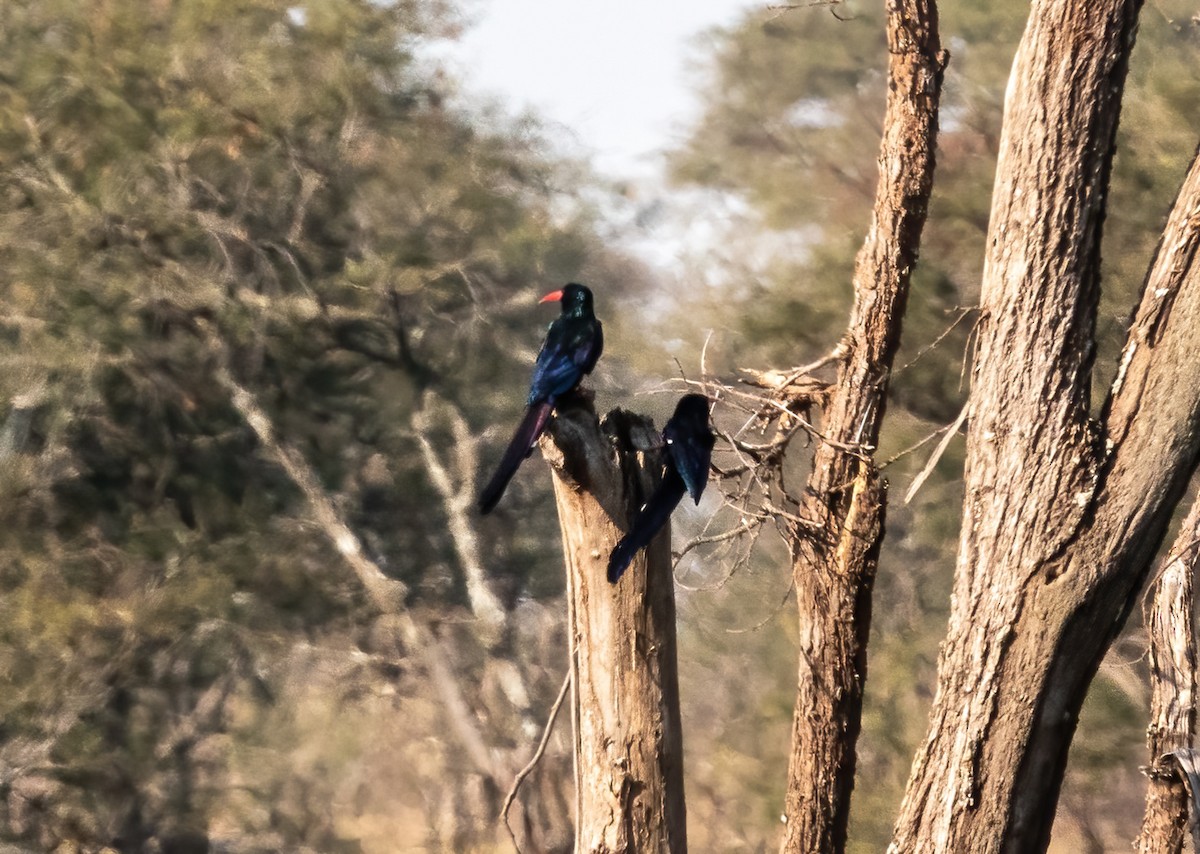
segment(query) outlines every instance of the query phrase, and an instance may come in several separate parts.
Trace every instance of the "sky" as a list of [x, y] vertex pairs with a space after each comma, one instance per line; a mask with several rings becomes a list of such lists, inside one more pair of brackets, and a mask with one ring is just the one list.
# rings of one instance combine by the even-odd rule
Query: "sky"
[[683, 138], [687, 123], [699, 113], [694, 89], [698, 77], [688, 69], [698, 56], [694, 37], [712, 26], [733, 23], [745, 9], [766, 8], [766, 0], [610, 0], [594, 3], [545, 0], [478, 0], [466, 10], [476, 21], [450, 53], [469, 91], [499, 96], [514, 112], [529, 108], [562, 129], [566, 141], [591, 158], [596, 169], [611, 178], [652, 176], [660, 166], [655, 153]]

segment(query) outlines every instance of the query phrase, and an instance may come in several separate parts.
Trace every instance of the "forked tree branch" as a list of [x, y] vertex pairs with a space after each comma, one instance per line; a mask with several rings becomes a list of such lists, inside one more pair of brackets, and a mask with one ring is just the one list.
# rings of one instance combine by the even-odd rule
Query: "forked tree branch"
[[1047, 843], [1070, 744], [1087, 687], [1135, 600], [1200, 452], [1200, 271], [1195, 258], [1200, 222], [1200, 172], [1193, 161], [1150, 269], [1114, 387], [1097, 423], [1090, 402], [1099, 284], [1101, 230], [1125, 75], [1141, 3], [1136, 0], [1036, 0], [1014, 64], [1006, 105], [982, 289], [983, 316], [973, 378], [963, 521], [950, 626], [939, 664], [938, 687], [926, 742], [918, 753], [891, 847], [904, 852], [1041, 850]]
[[316, 473], [303, 457], [280, 441], [268, 416], [251, 391], [236, 379], [229, 370], [227, 350], [214, 332], [207, 332], [206, 340], [216, 359], [215, 379], [229, 394], [232, 404], [255, 434], [267, 456], [280, 466], [304, 496], [311, 519], [330, 542], [363, 586], [380, 612], [392, 617], [401, 642], [415, 653], [425, 667], [446, 711], [450, 728], [479, 772], [499, 786], [504, 775], [502, 765], [484, 738], [439, 640], [430, 628], [406, 607], [407, 587], [399, 580], [388, 577], [364, 549], [359, 539], [344, 521], [328, 494], [321, 486]]
[[[474, 505], [478, 465], [477, 440], [472, 436], [464, 418], [453, 406], [440, 399], [430, 391], [426, 391], [424, 406], [414, 415], [413, 426], [429, 477], [442, 500], [454, 549], [462, 570], [472, 611], [489, 634], [489, 642], [496, 643], [507, 616], [498, 596], [489, 587], [483, 564], [478, 536], [469, 511]], [[449, 422], [457, 472], [453, 474], [433, 445], [434, 421], [439, 417]]]

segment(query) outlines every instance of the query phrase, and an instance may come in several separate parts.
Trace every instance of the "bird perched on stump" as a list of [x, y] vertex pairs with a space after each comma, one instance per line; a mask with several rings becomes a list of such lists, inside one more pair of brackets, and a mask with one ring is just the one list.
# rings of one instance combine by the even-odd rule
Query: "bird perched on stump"
[[616, 584], [638, 551], [648, 545], [665, 524], [686, 493], [698, 504], [708, 479], [712, 451], [716, 439], [709, 425], [709, 400], [702, 394], [689, 394], [681, 398], [662, 432], [665, 448], [665, 472], [661, 483], [650, 499], [637, 514], [628, 533], [615, 546], [610, 556], [607, 572], [609, 582]]
[[561, 315], [549, 325], [545, 340], [536, 360], [525, 415], [515, 432], [495, 473], [481, 493], [478, 502], [481, 513], [487, 514], [494, 508], [523, 460], [530, 455], [536, 442], [544, 431], [556, 401], [574, 389], [585, 375], [592, 371], [603, 350], [602, 324], [594, 316], [592, 292], [583, 284], [569, 283], [561, 289], [545, 295], [539, 302], [561, 301]]

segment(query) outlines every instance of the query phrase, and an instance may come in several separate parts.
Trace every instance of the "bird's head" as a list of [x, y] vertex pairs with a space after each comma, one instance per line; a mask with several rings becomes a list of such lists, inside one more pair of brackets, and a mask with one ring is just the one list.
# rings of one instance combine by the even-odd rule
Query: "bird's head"
[[681, 397], [677, 404], [673, 418], [686, 419], [696, 424], [707, 425], [709, 417], [710, 401], [706, 395], [695, 393], [691, 393]]
[[557, 301], [562, 303], [562, 313], [567, 314], [582, 312], [591, 312], [593, 301], [592, 292], [584, 285], [576, 283], [569, 283], [561, 289], [547, 294], [538, 302], [544, 303]]

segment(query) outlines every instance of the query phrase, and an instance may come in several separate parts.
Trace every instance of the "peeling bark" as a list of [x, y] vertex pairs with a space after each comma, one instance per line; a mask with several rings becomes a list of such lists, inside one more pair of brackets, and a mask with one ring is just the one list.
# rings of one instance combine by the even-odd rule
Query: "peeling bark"
[[1145, 811], [1142, 828], [1134, 847], [1143, 854], [1182, 854], [1188, 821], [1188, 792], [1180, 775], [1180, 766], [1169, 754], [1180, 748], [1191, 748], [1196, 719], [1197, 668], [1193, 610], [1195, 606], [1193, 580], [1200, 557], [1200, 503], [1195, 501], [1161, 569], [1155, 585], [1148, 627], [1151, 686], [1151, 720], [1146, 732], [1150, 761], [1145, 770], [1148, 780]]
[[635, 560], [616, 586], [606, 580], [607, 558], [635, 512], [652, 491], [660, 475], [659, 434], [647, 420], [616, 409], [599, 424], [590, 404], [575, 399], [561, 403], [541, 448], [551, 464], [566, 565], [576, 771], [576, 852], [681, 852], [687, 850], [675, 632], [675, 610], [669, 525]]
[[941, 50], [934, 0], [888, 0], [889, 90], [873, 220], [857, 259], [854, 277], [855, 303], [842, 347], [837, 381], [825, 411], [824, 435], [830, 440], [818, 444], [800, 515], [820, 523], [821, 533], [801, 532], [793, 546], [793, 570], [799, 615], [800, 662], [784, 812], [785, 828], [781, 850], [801, 853], [841, 851], [845, 843], [861, 713], [874, 576], [883, 532], [886, 486], [872, 458], [884, 412], [891, 368], [899, 343], [912, 269], [915, 265], [933, 179], [934, 153], [942, 76], [947, 57]]

